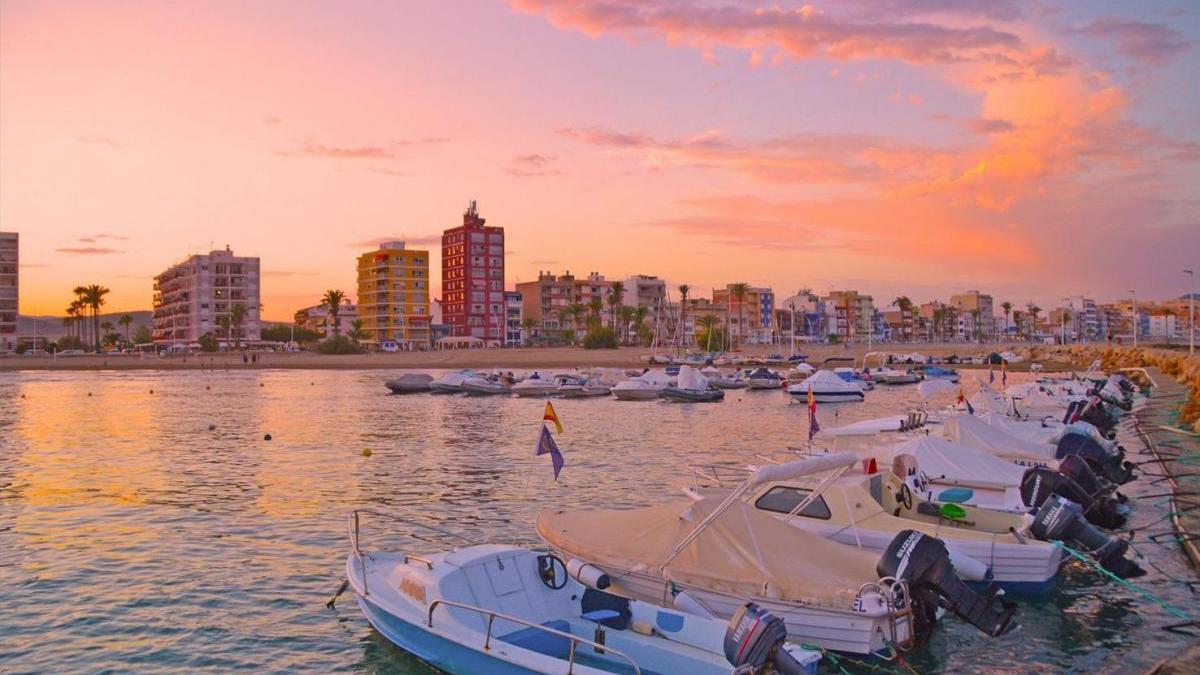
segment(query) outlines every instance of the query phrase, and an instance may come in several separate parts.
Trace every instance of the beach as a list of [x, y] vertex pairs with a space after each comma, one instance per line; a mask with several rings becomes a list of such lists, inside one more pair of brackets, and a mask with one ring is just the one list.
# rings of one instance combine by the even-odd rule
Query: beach
[[[0, 371], [51, 370], [222, 370], [252, 368], [267, 369], [410, 369], [499, 368], [514, 369], [610, 367], [631, 368], [645, 366], [650, 355], [669, 356], [676, 352], [639, 347], [588, 350], [578, 347], [534, 347], [513, 349], [471, 349], [392, 353], [376, 352], [346, 355], [324, 355], [311, 352], [257, 352], [245, 354], [251, 362], [243, 363], [243, 352], [173, 354], [160, 356], [145, 354], [115, 354], [54, 356], [0, 355]], [[828, 358], [852, 358], [858, 366], [867, 353], [909, 354], [917, 353], [929, 356], [982, 356], [995, 352], [1012, 351], [1027, 357], [1029, 345], [1011, 344], [922, 343], [879, 345], [805, 345], [796, 352], [806, 356], [809, 363], [819, 366]], [[1047, 359], [1050, 352], [1045, 346], [1036, 346], [1035, 358], [1012, 364], [1012, 371], [1027, 370], [1031, 362], [1040, 362], [1048, 369], [1071, 365]], [[789, 355], [785, 346], [754, 345], [735, 352], [735, 356], [765, 357], [774, 354]], [[879, 365], [879, 360], [872, 356], [872, 365]]]

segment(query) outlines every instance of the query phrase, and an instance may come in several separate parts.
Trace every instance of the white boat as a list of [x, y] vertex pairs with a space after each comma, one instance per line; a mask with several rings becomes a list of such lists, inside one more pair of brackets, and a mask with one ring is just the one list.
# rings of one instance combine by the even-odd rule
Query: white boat
[[800, 400], [806, 400], [810, 390], [817, 402], [825, 403], [840, 402], [857, 402], [865, 400], [865, 394], [858, 382], [848, 381], [827, 370], [820, 370], [810, 376], [804, 381], [788, 387], [786, 392], [793, 397]]
[[[942, 519], [929, 522], [917, 517], [918, 496], [902, 487], [905, 479], [889, 471], [869, 474], [846, 472], [862, 460], [854, 452], [819, 456], [836, 467], [821, 480], [812, 472], [803, 475], [793, 471], [790, 478], [765, 482], [743, 491], [745, 501], [764, 513], [773, 515], [796, 529], [869, 551], [884, 551], [899, 532], [914, 530], [943, 540], [955, 568], [963, 578], [974, 580], [990, 579], [1009, 592], [1040, 593], [1052, 588], [1064, 555], [1062, 549], [1050, 542], [1037, 540], [1026, 532], [1000, 533], [978, 531], [967, 524], [974, 521]], [[711, 484], [690, 486], [684, 490], [694, 500], [730, 495], [743, 487], [717, 483]], [[988, 513], [993, 520], [1015, 523], [1027, 530], [1029, 525], [1013, 515]]]
[[558, 388], [558, 395], [564, 398], [584, 398], [602, 396], [607, 396], [611, 393], [612, 386], [603, 380], [596, 378], [590, 378], [581, 383], [571, 383], [561, 384]]
[[877, 374], [873, 372], [872, 378], [884, 384], [892, 385], [915, 384], [921, 381], [921, 376], [912, 370], [904, 370], [888, 368]]
[[724, 399], [724, 391], [715, 387], [711, 387], [707, 378], [697, 370], [688, 365], [682, 365], [677, 376], [678, 385], [664, 387], [661, 393], [662, 399], [673, 402], [717, 402]]
[[749, 389], [778, 389], [782, 387], [783, 383], [783, 378], [776, 372], [768, 368], [760, 367], [748, 373], [745, 379]]
[[565, 384], [579, 384], [585, 381], [582, 377], [575, 375], [562, 374], [551, 376], [541, 371], [533, 371], [528, 377], [512, 386], [512, 391], [519, 397], [544, 397], [557, 396], [559, 392], [559, 387]]
[[542, 512], [538, 518], [538, 534], [553, 548], [610, 574], [613, 593], [646, 600], [673, 598], [676, 606], [685, 606], [727, 617], [747, 597], [786, 621], [790, 639], [856, 655], [879, 652], [889, 641], [904, 646], [925, 638], [936, 617], [938, 600], [929, 605], [929, 596], [910, 595], [914, 603], [901, 608], [895, 601], [900, 588], [880, 583], [880, 576], [894, 576], [905, 589], [920, 587], [926, 582], [924, 564], [908, 564], [907, 551], [922, 559], [939, 559], [938, 567], [947, 572], [940, 605], [957, 613], [966, 605], [973, 606], [969, 620], [993, 634], [1006, 632], [1016, 607], [998, 610], [969, 590], [953, 572], [943, 544], [935, 538], [907, 532], [893, 534], [883, 556], [801, 531], [739, 499], [752, 487], [787, 477], [792, 470], [826, 466], [829, 462], [822, 458], [789, 465], [763, 467], [744, 485], [718, 499], [699, 499], [692, 505], [676, 503], [638, 509]]
[[619, 382], [611, 390], [612, 395], [619, 400], [655, 400], [659, 398], [663, 389], [670, 384], [671, 378], [663, 371], [646, 371], [639, 375]]
[[463, 382], [472, 378], [480, 377], [479, 373], [471, 369], [464, 369], [446, 373], [432, 380], [429, 386], [431, 391], [435, 393], [460, 393], [464, 391], [463, 386]]
[[397, 394], [425, 392], [429, 391], [433, 377], [424, 373], [407, 373], [397, 378], [386, 381], [385, 385], [392, 393]]
[[869, 373], [863, 373], [851, 367], [837, 367], [832, 372], [837, 376], [846, 381], [858, 384], [864, 391], [870, 391], [874, 389], [875, 385], [874, 380]]
[[499, 372], [495, 371], [489, 375], [482, 375], [464, 380], [461, 385], [462, 389], [469, 395], [509, 395], [512, 391], [512, 387]]
[[359, 540], [360, 510], [351, 514], [351, 551], [344, 564], [348, 581], [368, 622], [390, 642], [446, 673], [529, 673], [599, 675], [618, 673], [687, 673], [691, 675], [727, 675], [741, 667], [757, 672], [778, 668], [788, 673], [815, 673], [820, 652], [785, 642], [783, 622], [751, 604], [728, 622], [646, 602], [623, 598], [601, 590], [611, 582], [599, 572], [566, 562], [556, 556], [507, 545], [482, 544], [425, 555], [361, 550]]

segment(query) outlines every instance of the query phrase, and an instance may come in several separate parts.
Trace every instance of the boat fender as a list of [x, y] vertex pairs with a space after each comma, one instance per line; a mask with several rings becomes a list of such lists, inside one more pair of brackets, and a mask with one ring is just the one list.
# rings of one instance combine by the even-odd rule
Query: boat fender
[[573, 558], [567, 562], [567, 571], [570, 576], [586, 586], [602, 590], [608, 589], [611, 584], [611, 578], [600, 568], [592, 564]]
[[992, 573], [987, 564], [958, 550], [951, 546], [947, 546], [948, 554], [955, 570], [962, 579], [969, 581], [986, 581], [992, 579]]
[[686, 613], [707, 618], [716, 618], [716, 615], [685, 590], [676, 594], [673, 600], [674, 607]]
[[1045, 541], [1060, 541], [1090, 555], [1106, 569], [1123, 579], [1143, 576], [1147, 573], [1135, 562], [1124, 557], [1130, 545], [1126, 540], [1107, 536], [1087, 521], [1080, 505], [1053, 494], [1045, 503], [1035, 516], [1030, 530], [1035, 538]]
[[938, 607], [944, 608], [993, 637], [1006, 633], [1011, 627], [1017, 608], [1015, 604], [998, 597], [996, 585], [990, 583], [984, 594], [977, 594], [964, 583], [956, 571], [944, 541], [913, 530], [902, 530], [889, 544], [877, 564], [877, 573], [882, 577], [890, 577], [908, 585], [915, 622], [915, 639], [919, 642], [928, 638], [937, 619]]
[[632, 621], [630, 628], [636, 633], [647, 636], [653, 636], [655, 632], [654, 627], [649, 622], [638, 619]]

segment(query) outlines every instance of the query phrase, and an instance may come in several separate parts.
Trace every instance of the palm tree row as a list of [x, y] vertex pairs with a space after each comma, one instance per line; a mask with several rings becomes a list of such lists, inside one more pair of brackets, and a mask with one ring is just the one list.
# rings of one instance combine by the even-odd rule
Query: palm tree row
[[[66, 311], [67, 316], [63, 323], [68, 329], [68, 334], [78, 338], [83, 342], [92, 344], [94, 350], [99, 351], [102, 337], [102, 325], [100, 321], [100, 307], [106, 304], [105, 296], [110, 293], [110, 289], [98, 284], [76, 286], [73, 290], [76, 299], [71, 302]], [[109, 330], [113, 327], [109, 323]], [[90, 322], [88, 315], [90, 311]]]

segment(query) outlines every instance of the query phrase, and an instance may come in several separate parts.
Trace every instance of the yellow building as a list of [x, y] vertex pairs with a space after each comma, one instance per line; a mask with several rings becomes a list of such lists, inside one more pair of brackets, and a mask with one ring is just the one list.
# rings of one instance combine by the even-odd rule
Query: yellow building
[[358, 256], [358, 313], [369, 333], [368, 344], [381, 346], [390, 341], [403, 349], [429, 345], [431, 317], [429, 289], [429, 252], [422, 250], [407, 250], [403, 241], [384, 242], [377, 250]]

